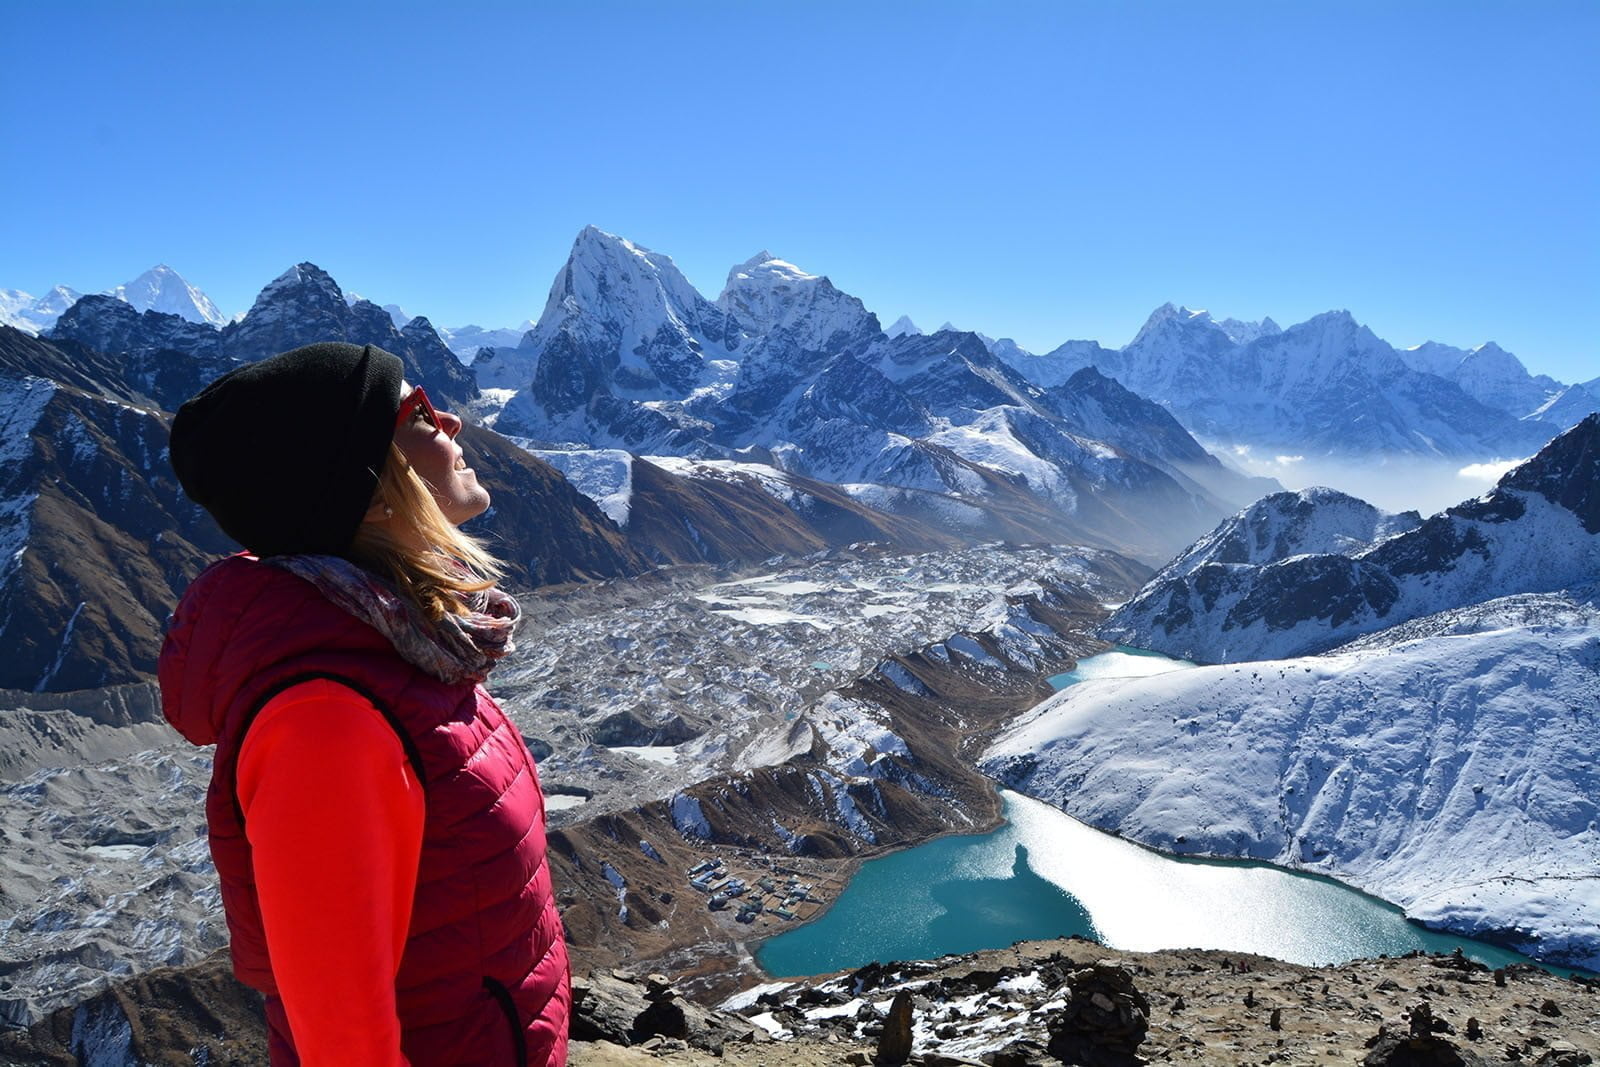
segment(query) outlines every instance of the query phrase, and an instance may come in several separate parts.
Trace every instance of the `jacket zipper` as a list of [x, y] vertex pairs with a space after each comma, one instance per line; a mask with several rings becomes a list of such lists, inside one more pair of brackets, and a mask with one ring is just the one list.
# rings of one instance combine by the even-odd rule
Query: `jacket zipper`
[[515, 1056], [515, 1063], [522, 1065], [527, 1063], [526, 1037], [517, 1015], [515, 1004], [510, 992], [504, 984], [491, 977], [485, 976], [482, 981], [483, 986], [495, 1000], [504, 1016], [511, 1031]]

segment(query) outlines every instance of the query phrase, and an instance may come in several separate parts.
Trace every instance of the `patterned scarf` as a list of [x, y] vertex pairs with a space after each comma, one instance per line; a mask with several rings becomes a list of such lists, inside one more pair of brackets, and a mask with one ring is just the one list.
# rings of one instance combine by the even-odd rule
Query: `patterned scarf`
[[415, 606], [381, 578], [338, 556], [301, 554], [268, 557], [264, 562], [280, 567], [311, 583], [329, 600], [355, 618], [372, 627], [389, 640], [398, 654], [406, 661], [446, 684], [481, 683], [498, 660], [515, 650], [513, 634], [521, 613], [516, 600], [496, 587], [467, 595], [468, 615], [447, 614], [437, 623], [430, 622]]

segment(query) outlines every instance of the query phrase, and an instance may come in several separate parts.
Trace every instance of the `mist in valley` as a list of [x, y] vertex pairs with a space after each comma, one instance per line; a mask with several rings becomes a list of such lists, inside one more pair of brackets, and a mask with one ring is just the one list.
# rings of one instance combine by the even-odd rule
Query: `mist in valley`
[[1266, 455], [1244, 447], [1207, 446], [1248, 474], [1274, 478], [1291, 491], [1321, 485], [1355, 496], [1388, 512], [1415, 510], [1425, 517], [1488, 491], [1505, 473], [1529, 457], [1507, 458], [1492, 457], [1475, 462], [1405, 456], [1373, 457], [1360, 460], [1324, 456]]

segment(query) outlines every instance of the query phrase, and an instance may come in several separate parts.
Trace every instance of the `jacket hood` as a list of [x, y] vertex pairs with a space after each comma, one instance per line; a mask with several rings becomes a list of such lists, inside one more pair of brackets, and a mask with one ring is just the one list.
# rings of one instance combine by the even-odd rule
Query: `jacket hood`
[[281, 568], [240, 553], [212, 565], [190, 584], [170, 621], [157, 668], [164, 716], [193, 745], [215, 745], [222, 733], [224, 717], [241, 692], [270, 667], [301, 654], [340, 648], [383, 650], [391, 647], [381, 635], [332, 604], [311, 584]]

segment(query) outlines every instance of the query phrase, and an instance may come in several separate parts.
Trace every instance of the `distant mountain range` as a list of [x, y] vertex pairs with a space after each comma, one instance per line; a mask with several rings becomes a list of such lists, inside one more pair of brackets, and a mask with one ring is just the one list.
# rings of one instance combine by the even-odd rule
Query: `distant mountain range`
[[[1060, 385], [1079, 370], [1091, 366], [1133, 392], [1160, 404], [1206, 444], [1308, 456], [1428, 456], [1475, 460], [1531, 454], [1552, 434], [1600, 408], [1600, 378], [1572, 384], [1529, 373], [1518, 358], [1492, 342], [1467, 350], [1431, 341], [1408, 349], [1393, 349], [1344, 312], [1330, 312], [1284, 330], [1269, 317], [1258, 322], [1211, 318], [1210, 314], [1168, 304], [1156, 310], [1132, 342], [1115, 350], [1093, 341], [1069, 341], [1044, 354], [1029, 353], [1011, 340], [971, 332], [998, 359], [1041, 388]], [[463, 362], [478, 362], [482, 386], [517, 391], [531, 384], [547, 347], [552, 354], [536, 392], [549, 411], [564, 411], [555, 379], [583, 372], [564, 356], [574, 338], [616, 345], [615, 362], [624, 370], [645, 357], [639, 336], [624, 336], [624, 318], [645, 329], [661, 326], [643, 306], [669, 309], [677, 324], [668, 328], [702, 353], [685, 364], [705, 376], [693, 384], [655, 377], [618, 379], [608, 391], [621, 400], [681, 402], [689, 391], [727, 393], [723, 421], [793, 376], [799, 366], [850, 347], [846, 335], [805, 337], [795, 330], [867, 329], [884, 341], [925, 335], [905, 316], [882, 332], [857, 300], [765, 251], [731, 270], [725, 291], [710, 306], [735, 324], [720, 329], [669, 258], [590, 227], [581, 234], [538, 319], [514, 328], [434, 327], [435, 336]], [[139, 311], [154, 310], [222, 328], [227, 320], [204, 294], [164, 264], [107, 293]], [[16, 290], [0, 290], [0, 322], [35, 334], [46, 331], [82, 294], [60, 285], [41, 299]], [[412, 321], [400, 307], [382, 305], [397, 331]], [[670, 396], [628, 396], [637, 386], [665, 385]], [[585, 291], [583, 276], [621, 287]], [[520, 403], [511, 416], [527, 424], [532, 415]], [[595, 335], [574, 319], [597, 318]], [[635, 277], [630, 255], [648, 263]], [[936, 333], [967, 334], [946, 322]], [[365, 301], [354, 294], [344, 294], [351, 306]]]
[[[227, 546], [214, 527], [179, 496], [161, 457], [165, 414], [229, 367], [319, 339], [378, 344], [404, 359], [407, 377], [480, 424], [468, 436], [506, 489], [480, 525], [498, 541], [522, 585], [636, 572], [655, 563], [756, 560], [870, 540], [924, 550], [996, 539], [1097, 544], [1157, 563], [1242, 506], [1282, 487], [1243, 475], [1206, 450], [1172, 412], [1213, 411], [1210, 431], [1292, 406], [1310, 443], [1338, 430], [1348, 442], [1429, 440], [1440, 453], [1536, 446], [1557, 429], [1538, 418], [1516, 419], [1473, 398], [1514, 393], [1546, 416], [1583, 407], [1584, 388], [1528, 377], [1511, 355], [1487, 347], [1467, 353], [1424, 346], [1412, 367], [1342, 312], [1286, 329], [1161, 308], [1131, 346], [1114, 351], [1077, 341], [1042, 357], [968, 331], [919, 332], [908, 320], [887, 333], [859, 299], [765, 251], [734, 267], [715, 302], [700, 296], [667, 257], [591, 227], [580, 233], [539, 318], [513, 345], [484, 344], [468, 368], [427, 319], [347, 293], [314, 263], [300, 263], [267, 284], [246, 313], [226, 323], [202, 293], [162, 266], [108, 295], [55, 291], [28, 314], [54, 316], [39, 336], [0, 326], [0, 393], [43, 400], [16, 403], [18, 427], [0, 479], [0, 554], [0, 637], [20, 642], [0, 687], [74, 687], [135, 678], [151, 663], [162, 614], [199, 560]], [[1202, 396], [1204, 359], [1280, 383], [1279, 392], [1238, 388], [1240, 414]], [[120, 601], [131, 607], [77, 630], [75, 612]], [[1158, 403], [1117, 378], [1120, 374], [1193, 401]], [[1407, 400], [1384, 407], [1365, 392], [1386, 382]], [[1356, 516], [1356, 541], [1368, 535], [1367, 517]]]

